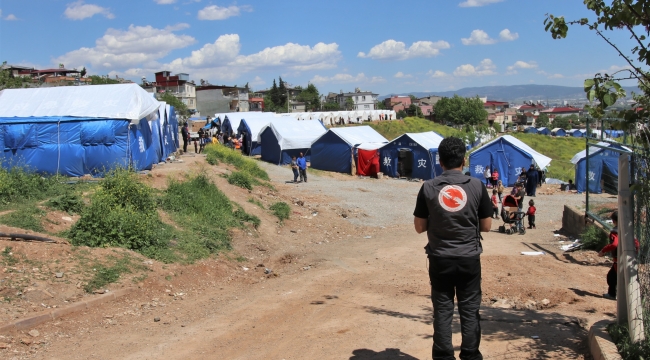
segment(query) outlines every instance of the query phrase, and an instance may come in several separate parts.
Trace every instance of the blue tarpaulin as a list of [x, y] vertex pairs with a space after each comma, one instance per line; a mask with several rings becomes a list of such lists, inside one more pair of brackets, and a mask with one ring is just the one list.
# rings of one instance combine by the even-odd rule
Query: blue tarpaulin
[[309, 162], [311, 157], [310, 152], [312, 142], [327, 131], [320, 121], [292, 121], [272, 122], [262, 129], [258, 138], [258, 142], [261, 142], [261, 156], [262, 160], [281, 165], [290, 164], [292, 156], [298, 156], [301, 151]]
[[504, 186], [513, 186], [523, 169], [528, 169], [532, 163], [543, 169], [551, 162], [551, 159], [537, 152], [519, 140], [509, 135], [505, 135], [487, 143], [475, 151], [469, 156], [471, 176], [478, 178], [483, 182], [485, 180], [484, 175], [484, 171], [487, 166], [492, 170], [497, 169], [499, 174], [499, 180], [502, 180]]
[[355, 156], [355, 149], [358, 147], [366, 150], [377, 149], [389, 142], [381, 135], [369, 126], [354, 126], [356, 127], [338, 128], [333, 128], [314, 141], [311, 147], [311, 167], [322, 170], [346, 173], [350, 174], [352, 171], [352, 160]]
[[[587, 173], [587, 163], [586, 150], [581, 151], [574, 156], [571, 161], [575, 166], [575, 184], [577, 191], [581, 193], [586, 191], [589, 185], [589, 193], [603, 193], [602, 185], [608, 186], [615, 189], [617, 188], [618, 167], [618, 162], [621, 152], [613, 150], [604, 149], [599, 147], [589, 147], [589, 168]], [[615, 149], [630, 150], [622, 146], [605, 142], [600, 142], [598, 145]], [[603, 177], [604, 172], [610, 176]], [[600, 180], [605, 180], [602, 184]]]
[[536, 128], [531, 126], [531, 127], [526, 128], [524, 131], [524, 133], [526, 133], [537, 134], [538, 132]]
[[566, 132], [564, 129], [560, 128], [553, 128], [555, 129], [551, 130], [551, 135], [554, 136], [558, 137], [562, 137], [566, 136]]
[[539, 127], [541, 128], [537, 128], [537, 133], [541, 135], [551, 135], [551, 130], [545, 127]]
[[388, 176], [395, 177], [408, 177], [426, 180], [433, 178], [442, 173], [437, 154], [438, 147], [443, 137], [434, 132], [426, 132], [424, 133], [407, 133], [398, 137], [379, 149], [380, 155], [380, 167], [382, 172]]

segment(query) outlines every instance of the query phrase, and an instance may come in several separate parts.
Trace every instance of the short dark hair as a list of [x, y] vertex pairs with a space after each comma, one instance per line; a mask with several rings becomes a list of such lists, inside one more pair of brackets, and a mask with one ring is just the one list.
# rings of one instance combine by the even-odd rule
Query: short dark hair
[[618, 222], [618, 211], [616, 210], [612, 212], [611, 216], [611, 220], [615, 222]]
[[532, 198], [529, 202], [529, 206], [534, 206], [534, 201]]
[[441, 164], [447, 169], [453, 169], [458, 168], [462, 166], [466, 151], [465, 143], [460, 138], [454, 137], [448, 137], [442, 140], [438, 148], [439, 159]]

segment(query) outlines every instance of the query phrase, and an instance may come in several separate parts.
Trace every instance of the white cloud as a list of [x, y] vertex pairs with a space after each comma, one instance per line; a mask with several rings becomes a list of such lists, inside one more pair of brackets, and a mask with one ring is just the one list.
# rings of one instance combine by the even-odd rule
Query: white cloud
[[317, 75], [312, 78], [309, 82], [316, 83], [377, 83], [386, 81], [383, 77], [377, 76], [368, 78], [364, 73], [360, 73], [355, 76], [348, 74], [337, 74], [330, 77]]
[[518, 33], [513, 33], [508, 29], [503, 29], [499, 34], [500, 37], [502, 41], [512, 41], [516, 40], [519, 36]]
[[231, 65], [239, 67], [253, 68], [286, 67], [295, 71], [302, 71], [333, 68], [340, 58], [340, 52], [336, 43], [326, 44], [321, 42], [311, 47], [307, 45], [301, 45], [292, 43], [288, 43], [284, 45], [267, 48], [255, 54], [238, 56]]
[[160, 5], [165, 5], [172, 4], [176, 2], [176, 0], [155, 0], [153, 1]]
[[494, 3], [498, 3], [504, 0], [467, 0], [462, 2], [458, 5], [461, 7], [479, 7]]
[[513, 65], [507, 67], [507, 75], [517, 74], [517, 69], [534, 69], [538, 67], [537, 63], [533, 61], [529, 62], [520, 61], [516, 61]]
[[404, 74], [403, 72], [399, 71], [393, 76], [396, 78], [412, 78], [413, 76], [409, 74]]
[[255, 78], [251, 81], [249, 83], [250, 86], [256, 87], [261, 86], [266, 84], [266, 81], [264, 80], [259, 76], [255, 76]]
[[226, 7], [222, 7], [214, 5], [207, 6], [198, 12], [198, 20], [224, 20], [231, 17], [240, 15], [242, 11], [248, 12], [252, 11], [252, 7], [247, 5], [239, 6], [233, 5]]
[[367, 54], [363, 52], [359, 52], [357, 56], [361, 58], [369, 58], [379, 60], [402, 60], [419, 57], [433, 57], [438, 55], [441, 49], [446, 49], [450, 48], [450, 44], [445, 41], [439, 41], [435, 42], [427, 41], [419, 41], [415, 42], [407, 49], [405, 42], [400, 42], [390, 39], [379, 44], [371, 48], [371, 49]]
[[103, 37], [96, 40], [94, 48], [83, 47], [67, 53], [55, 59], [54, 63], [64, 63], [68, 67], [79, 67], [89, 65], [96, 69], [111, 69], [119, 67], [133, 67], [152, 62], [169, 54], [172, 50], [184, 48], [194, 43], [196, 39], [187, 35], [178, 35], [169, 29], [158, 29], [151, 26], [138, 26], [130, 25], [127, 30], [108, 29]]
[[442, 71], [438, 70], [435, 71], [431, 70], [428, 73], [427, 71], [427, 75], [433, 78], [440, 78], [449, 76], [448, 74]]
[[15, 21], [19, 19], [13, 14], [10, 14], [8, 15], [4, 18], [4, 20], [9, 21]]
[[116, 16], [110, 12], [110, 9], [102, 7], [97, 5], [91, 4], [85, 4], [83, 0], [81, 0], [68, 4], [64, 13], [65, 17], [72, 20], [81, 20], [92, 17], [98, 14], [104, 15], [107, 19], [112, 19]]
[[547, 78], [552, 79], [557, 79], [564, 78], [564, 75], [557, 73], [555, 74], [554, 74], [547, 76]]
[[456, 76], [464, 76], [462, 77], [471, 76], [482, 76], [495, 75], [496, 65], [489, 59], [485, 59], [480, 62], [478, 66], [474, 66], [470, 64], [465, 64], [458, 67], [454, 70], [453, 74]]
[[489, 36], [485, 31], [478, 29], [472, 31], [469, 38], [461, 38], [461, 42], [465, 45], [487, 45], [496, 43], [496, 40], [489, 37]]
[[165, 30], [170, 31], [176, 31], [183, 30], [191, 27], [190, 26], [190, 25], [186, 23], [178, 23], [178, 24], [167, 26], [166, 25]]

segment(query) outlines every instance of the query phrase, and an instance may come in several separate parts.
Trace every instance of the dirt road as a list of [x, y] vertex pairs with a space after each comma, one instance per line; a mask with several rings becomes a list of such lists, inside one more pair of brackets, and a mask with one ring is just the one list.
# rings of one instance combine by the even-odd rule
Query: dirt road
[[[419, 184], [395, 181], [360, 180], [338, 175], [311, 175], [309, 184], [284, 185], [287, 170], [266, 166], [280, 194], [303, 203], [294, 207], [294, 218], [282, 226], [266, 228], [258, 238], [241, 235], [234, 248], [248, 259], [242, 263], [207, 260], [187, 268], [172, 282], [152, 279], [137, 292], [114, 303], [38, 327], [43, 341], [28, 352], [4, 350], [8, 358], [73, 359], [431, 359], [432, 312], [424, 251], [426, 235], [416, 235], [408, 221]], [[485, 236], [483, 263], [482, 351], [486, 359], [572, 359], [589, 358], [586, 343], [588, 325], [598, 320], [614, 317], [615, 303], [601, 298], [608, 268], [593, 252], [560, 253], [558, 238], [553, 233], [559, 226], [562, 210], [557, 204], [569, 201], [580, 202], [579, 198], [566, 199], [553, 195], [539, 195], [535, 201], [548, 217], [525, 236], [490, 233]], [[247, 202], [248, 192], [228, 188], [228, 193], [250, 212], [260, 211]], [[394, 201], [378, 209], [372, 205], [379, 195], [391, 192]], [[396, 221], [381, 221], [389, 211], [400, 212]], [[454, 345], [461, 345], [457, 320], [454, 326]], [[521, 251], [545, 251], [543, 256], [522, 256]], [[365, 217], [371, 226], [361, 226]], [[182, 290], [184, 295], [168, 296]]]

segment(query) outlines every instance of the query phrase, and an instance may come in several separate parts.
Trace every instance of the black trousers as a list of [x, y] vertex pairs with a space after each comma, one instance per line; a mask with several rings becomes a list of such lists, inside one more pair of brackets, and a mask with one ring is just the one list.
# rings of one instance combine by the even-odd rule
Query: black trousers
[[531, 228], [536, 226], [535, 223], [535, 215], [528, 215], [528, 223], [530, 228], [531, 226]]
[[306, 168], [304, 169], [299, 169], [300, 177], [301, 181], [307, 182], [307, 173]]
[[456, 297], [460, 316], [462, 340], [460, 356], [460, 360], [483, 360], [482, 355], [479, 350], [481, 334], [479, 309], [481, 302], [481, 269], [480, 258], [450, 258], [430, 257], [429, 273], [432, 289], [432, 299], [434, 311], [434, 326], [432, 356], [434, 360], [455, 360], [452, 342], [452, 322], [454, 310], [454, 297]]
[[188, 141], [189, 143], [188, 139], [185, 139], [184, 137], [183, 142], [183, 152], [186, 153], [187, 151]]
[[612, 266], [607, 274], [608, 294], [613, 297], [616, 297], [617, 293], [617, 265], [616, 263], [612, 265]]

